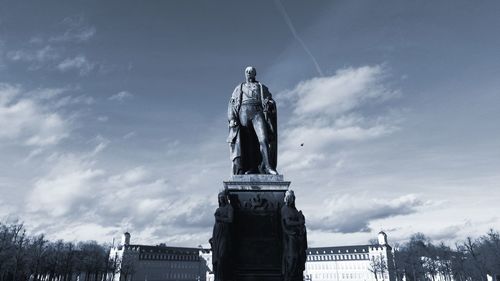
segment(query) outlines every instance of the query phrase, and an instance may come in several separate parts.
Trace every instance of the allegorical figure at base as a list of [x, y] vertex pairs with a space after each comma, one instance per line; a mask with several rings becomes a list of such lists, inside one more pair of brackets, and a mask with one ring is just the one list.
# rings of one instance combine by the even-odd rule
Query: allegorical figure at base
[[228, 107], [229, 135], [227, 140], [230, 144], [230, 149], [232, 164], [232, 174], [277, 174], [276, 168], [277, 162], [277, 118], [276, 105], [268, 88], [256, 80], [256, 69], [250, 66], [245, 69], [246, 81], [238, 85], [233, 92]]
[[227, 196], [225, 192], [221, 192], [218, 196], [218, 200], [219, 206], [214, 214], [215, 218], [215, 223], [213, 229], [213, 234], [210, 242], [212, 249], [212, 259], [213, 269], [216, 281], [226, 281], [230, 280], [231, 258], [231, 228], [233, 221], [233, 214], [234, 212], [232, 206], [229, 204]]
[[305, 270], [307, 243], [307, 237], [305, 223], [305, 219], [302, 211], [298, 211], [295, 206], [295, 196], [293, 190], [288, 190], [285, 195], [285, 204], [281, 209], [281, 220], [283, 232], [283, 255], [282, 272], [284, 277], [284, 281], [294, 281], [303, 280], [303, 271]]

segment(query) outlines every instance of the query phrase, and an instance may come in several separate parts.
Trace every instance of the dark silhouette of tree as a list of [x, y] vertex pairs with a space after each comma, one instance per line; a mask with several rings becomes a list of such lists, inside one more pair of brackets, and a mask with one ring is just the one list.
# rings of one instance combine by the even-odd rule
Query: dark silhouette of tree
[[382, 279], [382, 281], [385, 281], [385, 274], [388, 270], [388, 265], [386, 261], [386, 259], [382, 253], [380, 253], [380, 254], [376, 256], [372, 256], [371, 259], [368, 269], [369, 271], [373, 273], [376, 280], [378, 281], [380, 276]]
[[123, 276], [123, 280], [128, 280], [132, 278], [136, 271], [136, 266], [135, 259], [131, 258], [127, 258], [125, 257], [124, 259], [120, 261], [120, 268], [121, 276]]
[[32, 236], [27, 235], [26, 229], [22, 223], [16, 222], [11, 223], [0, 223], [0, 281], [19, 281], [23, 280], [38, 281], [42, 280], [47, 281], [70, 281], [76, 279], [76, 276], [80, 276], [80, 281], [96, 281], [107, 280], [108, 272], [112, 270], [109, 261], [109, 245], [101, 245], [94, 241], [75, 243], [60, 240], [53, 242], [46, 240], [44, 235]]
[[[73, 281], [79, 276], [79, 281], [108, 281], [113, 279], [118, 271], [125, 280], [132, 279], [136, 271], [135, 258], [125, 258], [123, 262], [117, 257], [110, 257], [110, 245], [103, 245], [93, 241], [74, 243], [60, 240], [51, 242], [42, 234], [34, 236], [28, 235], [23, 223], [17, 221], [9, 223], [0, 223], [0, 281]], [[422, 233], [417, 233], [411, 236], [408, 242], [400, 244], [394, 246], [394, 266], [397, 280], [416, 281], [448, 280], [461, 281], [485, 281], [487, 274], [492, 275], [500, 273], [500, 233], [491, 229], [488, 233], [475, 239], [470, 237], [454, 245], [453, 249], [443, 243], [433, 244], [431, 240]], [[389, 266], [384, 258], [379, 256], [374, 256], [370, 263], [370, 270], [377, 280], [383, 280]]]
[[438, 280], [473, 281], [481, 281], [486, 280], [487, 274], [492, 275], [500, 273], [500, 235], [498, 231], [490, 230], [487, 234], [475, 239], [468, 237], [463, 241], [455, 244], [454, 249], [442, 243], [436, 245], [427, 237], [420, 233], [415, 234], [411, 236], [409, 241], [394, 248], [395, 265], [397, 280], [418, 281], [427, 281]]

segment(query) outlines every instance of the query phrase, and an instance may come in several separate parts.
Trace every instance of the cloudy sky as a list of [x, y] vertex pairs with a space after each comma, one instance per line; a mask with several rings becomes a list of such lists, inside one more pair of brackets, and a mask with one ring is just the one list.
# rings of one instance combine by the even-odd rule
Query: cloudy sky
[[23, 220], [32, 233], [46, 233], [49, 239], [110, 241], [125, 231], [132, 232], [132, 242], [189, 246], [206, 245], [211, 233], [217, 193], [229, 176], [226, 109], [231, 90], [244, 79], [244, 66], [255, 65], [258, 79], [269, 87], [278, 104], [280, 139], [278, 169], [291, 182], [297, 196], [297, 207], [305, 212], [310, 246], [363, 244], [384, 229], [392, 242], [401, 241], [420, 231], [434, 239], [450, 243], [468, 236], [479, 236], [491, 228], [500, 229], [500, 36], [500, 3], [491, 2], [479, 4], [468, 1], [414, 2], [388, 1], [270, 1], [34, 1], [0, 1], [0, 220]]

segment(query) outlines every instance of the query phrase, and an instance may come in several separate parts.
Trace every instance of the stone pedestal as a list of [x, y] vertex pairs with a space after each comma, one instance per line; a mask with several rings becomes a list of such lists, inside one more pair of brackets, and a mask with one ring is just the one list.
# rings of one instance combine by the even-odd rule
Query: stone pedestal
[[284, 203], [284, 196], [291, 182], [284, 181], [282, 175], [233, 175], [230, 180], [223, 182], [234, 210], [234, 222], [232, 228], [232, 239], [233, 243], [232, 250], [233, 259], [232, 264], [232, 280], [239, 281], [255, 280], [264, 281], [283, 281], [282, 268], [282, 231], [280, 210]]

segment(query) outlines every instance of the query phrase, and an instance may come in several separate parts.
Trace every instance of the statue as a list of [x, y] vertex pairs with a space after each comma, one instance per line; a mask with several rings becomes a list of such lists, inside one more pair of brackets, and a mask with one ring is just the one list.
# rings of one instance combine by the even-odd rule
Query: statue
[[212, 248], [212, 259], [213, 269], [215, 276], [215, 281], [226, 281], [230, 279], [229, 274], [231, 267], [230, 263], [231, 259], [231, 225], [233, 222], [233, 208], [229, 203], [225, 192], [221, 192], [218, 196], [219, 207], [216, 210], [215, 215], [215, 221], [212, 238], [209, 240]]
[[301, 211], [297, 211], [295, 204], [295, 196], [293, 190], [288, 190], [285, 195], [285, 204], [281, 209], [281, 221], [283, 232], [283, 253], [282, 272], [284, 277], [284, 281], [294, 281], [303, 280], [303, 272], [305, 269], [307, 242], [307, 238], [305, 224], [305, 219]]
[[278, 174], [276, 170], [277, 160], [277, 120], [276, 105], [268, 88], [256, 80], [256, 69], [250, 66], [245, 69], [246, 82], [242, 83], [236, 87], [232, 94], [228, 108], [229, 134], [227, 140], [230, 145], [230, 149], [232, 164], [232, 174]]

